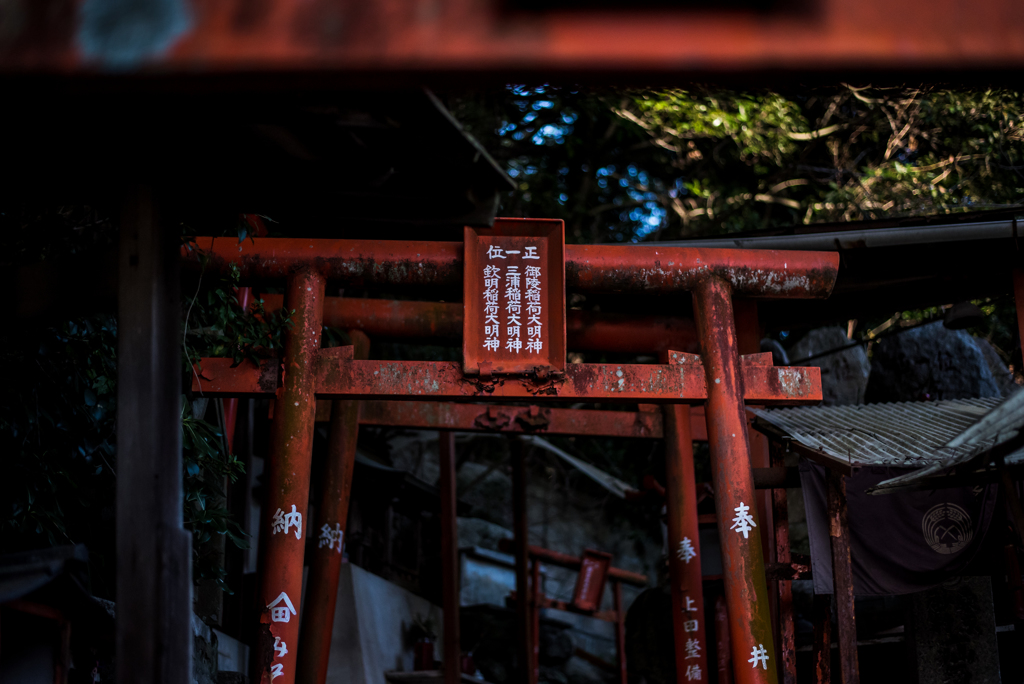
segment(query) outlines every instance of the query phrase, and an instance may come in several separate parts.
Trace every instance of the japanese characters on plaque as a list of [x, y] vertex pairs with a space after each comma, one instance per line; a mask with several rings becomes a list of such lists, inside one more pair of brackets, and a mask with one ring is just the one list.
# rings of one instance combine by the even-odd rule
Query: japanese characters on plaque
[[[519, 354], [525, 349], [526, 354], [542, 352], [544, 345], [544, 334], [542, 286], [543, 267], [538, 264], [523, 265], [516, 263], [503, 264], [501, 260], [515, 259], [523, 261], [540, 260], [536, 245], [526, 245], [523, 250], [504, 249], [492, 244], [487, 249], [487, 264], [483, 269], [484, 337], [483, 348], [495, 352], [504, 347], [505, 351]], [[504, 283], [504, 300], [500, 295]]]
[[464, 322], [464, 372], [471, 374], [524, 374], [564, 370], [565, 356], [564, 231], [562, 222], [554, 220], [498, 219], [492, 229], [465, 229]]

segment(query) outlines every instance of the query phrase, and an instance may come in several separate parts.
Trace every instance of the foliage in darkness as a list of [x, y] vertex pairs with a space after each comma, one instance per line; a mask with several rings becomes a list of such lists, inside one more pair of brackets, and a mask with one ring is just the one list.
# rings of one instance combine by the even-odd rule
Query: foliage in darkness
[[578, 242], [635, 241], [678, 238], [811, 223], [947, 213], [1018, 205], [1024, 198], [1024, 103], [1019, 93], [1004, 90], [917, 88], [861, 88], [845, 85], [790, 93], [730, 91], [716, 88], [658, 91], [591, 90], [547, 85], [450, 97], [453, 113], [507, 169], [519, 186], [504, 202], [500, 215], [564, 217], [567, 239]]

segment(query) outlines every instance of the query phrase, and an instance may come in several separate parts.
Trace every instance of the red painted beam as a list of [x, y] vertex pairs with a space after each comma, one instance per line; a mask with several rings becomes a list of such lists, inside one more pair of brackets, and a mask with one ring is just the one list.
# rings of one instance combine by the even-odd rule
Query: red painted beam
[[463, 432], [493, 432], [549, 435], [553, 434], [660, 439], [662, 435], [662, 419], [660, 414], [647, 412], [591, 410], [530, 406], [504, 406], [425, 401], [364, 401], [360, 423], [364, 425], [396, 426], [417, 429], [445, 429]]
[[[733, 296], [772, 298], [825, 298], [830, 294], [838, 272], [839, 255], [835, 253], [620, 245], [566, 245], [566, 287], [579, 292], [638, 292], [660, 294], [692, 290], [712, 275], [730, 284]], [[296, 268], [314, 266], [327, 280], [338, 280], [350, 285], [421, 286], [460, 285], [463, 271], [463, 243], [457, 242], [260, 238], [240, 243], [234, 238], [199, 237], [192, 246], [181, 248], [185, 263], [199, 269], [201, 252], [209, 258], [204, 268], [225, 273], [234, 262], [244, 279], [283, 279]]]
[[[374, 400], [361, 402], [360, 425], [467, 432], [552, 435], [582, 435], [600, 437], [661, 439], [663, 435], [663, 421], [661, 412], [554, 408], [555, 407], [487, 405], [451, 402]], [[690, 429], [693, 441], [707, 441], [706, 421], [703, 406], [696, 405], [690, 409]], [[331, 401], [321, 400], [317, 402], [316, 422], [327, 422], [331, 420]], [[269, 415], [273, 417], [273, 399]]]
[[[442, 341], [456, 343], [461, 340], [463, 331], [463, 305], [455, 303], [328, 297], [324, 307], [324, 324], [331, 327], [362, 330], [375, 340], [402, 339]], [[655, 353], [670, 349], [696, 353], [699, 349], [695, 326], [692, 320], [659, 316], [634, 316], [615, 314], [598, 314], [568, 309], [566, 323], [569, 349], [573, 351], [596, 351], [638, 353]], [[262, 294], [267, 312], [278, 311], [283, 305], [283, 295]]]
[[[529, 545], [528, 554], [530, 558], [538, 559], [543, 562], [573, 570], [580, 570], [583, 561], [578, 557], [537, 546]], [[608, 567], [608, 578], [640, 587], [647, 587], [649, 579], [646, 575], [614, 567]], [[500, 540], [498, 549], [508, 554], [513, 552], [514, 546], [511, 540]]]
[[[320, 350], [316, 394], [318, 398], [403, 399], [447, 399], [517, 401], [571, 400], [576, 401], [612, 400], [627, 403], [702, 402], [708, 398], [707, 380], [698, 356], [678, 355], [682, 363], [663, 364], [569, 364], [563, 378], [493, 377], [490, 381], [464, 376], [459, 362], [369, 361], [351, 360], [351, 347]], [[747, 401], [754, 404], [788, 405], [821, 401], [820, 369], [815, 368], [774, 367], [762, 364], [764, 355], [744, 357], [741, 375]], [[259, 366], [247, 361], [232, 369], [232, 359], [202, 359], [202, 371], [193, 375], [193, 390], [207, 396], [258, 396], [274, 392], [277, 386], [278, 363], [273, 360]]]
[[76, 75], [85, 83], [115, 81], [128, 91], [148, 79], [223, 89], [227, 85], [288, 93], [303, 85], [327, 88], [354, 84], [377, 88], [402, 87], [431, 81], [503, 83], [546, 80], [625, 81], [632, 85], [741, 74], [751, 80], [781, 73], [790, 76], [824, 75], [833, 82], [841, 74], [881, 71], [905, 80], [946, 71], [967, 79], [980, 69], [1018, 70], [1024, 66], [1024, 43], [1017, 28], [1024, 22], [1024, 10], [1018, 0], [932, 3], [924, 0], [818, 0], [808, 5], [733, 3], [724, 6], [646, 3], [624, 7], [599, 2], [536, 4], [518, 2], [438, 0], [425, 11], [410, 11], [410, 4], [396, 0], [359, 3], [348, 0], [318, 3], [290, 0], [198, 0], [164, 4], [159, 14], [147, 17], [146, 31], [129, 31], [139, 16], [111, 10], [94, 15], [91, 3], [20, 4], [4, 25], [0, 71], [13, 74]]

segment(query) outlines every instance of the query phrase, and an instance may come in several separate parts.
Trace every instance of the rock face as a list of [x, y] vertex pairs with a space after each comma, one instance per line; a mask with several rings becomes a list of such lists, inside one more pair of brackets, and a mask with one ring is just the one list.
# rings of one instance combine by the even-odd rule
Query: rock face
[[821, 367], [823, 391], [823, 405], [843, 405], [864, 403], [871, 365], [863, 346], [854, 347], [807, 361], [800, 360], [814, 355], [849, 345], [851, 341], [840, 327], [834, 326], [812, 330], [794, 345], [788, 355], [792, 365]]
[[973, 338], [973, 341], [978, 348], [986, 362], [993, 376], [995, 383], [1004, 397], [1008, 396], [1019, 388], [1014, 381], [1013, 374], [1002, 360], [994, 348], [987, 340], [979, 338]]
[[514, 539], [513, 531], [494, 523], [480, 518], [458, 517], [457, 522], [459, 547], [476, 546], [491, 550], [498, 551], [500, 541], [504, 539]]
[[883, 338], [874, 346], [870, 377], [865, 398], [868, 403], [998, 397], [1001, 393], [988, 364], [973, 337], [964, 331], [951, 331], [937, 322]]

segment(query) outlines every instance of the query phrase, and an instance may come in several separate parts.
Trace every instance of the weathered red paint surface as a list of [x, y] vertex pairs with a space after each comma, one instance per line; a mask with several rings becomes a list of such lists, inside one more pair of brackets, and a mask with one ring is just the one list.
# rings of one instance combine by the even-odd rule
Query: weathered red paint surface
[[732, 684], [732, 667], [728, 609], [724, 596], [719, 595], [715, 602], [715, 628], [717, 652], [717, 660], [718, 680], [719, 684]]
[[[694, 292], [695, 317], [702, 343], [704, 367], [707, 377], [708, 396], [706, 410], [716, 508], [724, 570], [725, 594], [728, 607], [735, 680], [739, 684], [777, 684], [777, 669], [760, 536], [763, 527], [757, 521], [757, 510], [745, 416], [744, 393], [747, 377], [740, 367], [730, 287], [724, 281], [711, 277]], [[733, 521], [743, 514], [750, 516], [754, 524], [743, 534]], [[757, 658], [751, 663], [755, 649], [764, 649], [768, 656], [767, 664]]]
[[[553, 434], [660, 439], [662, 435], [662, 418], [659, 413], [626, 411], [570, 409], [536, 406], [504, 406], [425, 401], [410, 402], [394, 401], [365, 401], [360, 420], [361, 424], [424, 429], [446, 429], [464, 432], [494, 432], [549, 435]], [[703, 424], [700, 433], [705, 434]]]
[[[483, 0], [442, 0], [416, 12], [400, 0], [313, 2], [294, 0], [194, 0], [174, 0], [152, 15], [119, 15], [117, 4], [12, 2], [0, 44], [0, 71], [16, 73], [71, 74], [103, 83], [101, 73], [137, 89], [142, 78], [191, 79], [222, 90], [228, 83], [260, 90], [294, 89], [297, 83], [320, 89], [353, 83], [377, 88], [404, 87], [430, 81], [503, 83], [581, 78], [590, 82], [675, 83], [699, 75], [707, 79], [740, 74], [750, 80], [770, 74], [825, 78], [834, 82], [837, 74], [883, 72], [883, 80], [920, 78], [942, 72], [971, 76], [971, 71], [1024, 68], [1024, 42], [1014, 28], [1024, 23], [1024, 10], [1015, 0], [979, 0], [974, 3], [929, 3], [922, 0], [863, 0], [854, 6], [842, 0], [820, 0], [803, 6], [742, 4], [724, 6], [641, 4], [628, 8], [598, 3], [546, 6]], [[145, 17], [147, 31], [128, 31], [139, 16]]]
[[[327, 458], [320, 484], [319, 499], [320, 503], [316, 521], [317, 529], [309, 531], [319, 539], [310, 559], [306, 588], [306, 597], [301, 622], [301, 635], [296, 680], [300, 684], [323, 684], [326, 680], [337, 599], [344, 538], [346, 530], [358, 435], [360, 402], [351, 400], [330, 401], [330, 424], [328, 432]], [[350, 331], [356, 358], [366, 359], [368, 355], [369, 339], [359, 331]]]
[[[344, 358], [346, 347], [320, 351], [315, 394], [320, 398], [513, 400], [537, 402], [548, 400], [610, 400], [628, 402], [661, 403], [671, 402], [696, 403], [708, 398], [708, 382], [699, 358], [690, 355], [680, 364], [569, 364], [564, 376], [495, 378], [488, 382], [465, 378], [458, 362], [355, 361]], [[761, 355], [755, 355], [739, 369], [747, 391], [746, 399], [752, 403], [778, 405], [802, 404], [821, 400], [820, 370], [816, 368], [775, 367], [760, 364]], [[232, 369], [232, 359], [205, 358], [192, 386], [206, 396], [258, 396], [276, 390], [275, 364], [266, 361], [259, 367], [247, 361]]]
[[[797, 684], [795, 630], [791, 580], [777, 579], [769, 582], [777, 598], [776, 634], [782, 684]], [[787, 490], [781, 486], [771, 490], [775, 543], [774, 564], [778, 566], [792, 565], [789, 530]], [[770, 463], [773, 468], [784, 467], [784, 448], [781, 442], [774, 441], [769, 444]]]
[[[464, 432], [500, 432], [526, 434], [545, 434], [586, 435], [608, 437], [661, 439], [663, 434], [663, 421], [661, 411], [620, 411], [593, 409], [568, 409], [538, 406], [510, 406], [471, 404], [453, 402], [369, 400], [361, 402], [360, 425], [367, 425], [439, 430], [443, 429]], [[693, 405], [690, 411], [690, 428], [693, 441], [707, 441], [706, 423], [703, 405]], [[317, 403], [317, 422], [329, 422], [331, 415], [331, 401], [320, 399]], [[273, 406], [271, 401], [270, 412], [272, 418]]]
[[664, 407], [666, 445], [666, 497], [670, 578], [676, 670], [676, 681], [680, 684], [707, 680], [707, 635], [710, 631], [705, 621], [699, 538], [696, 483], [690, 427], [690, 406], [673, 404]]
[[[252, 652], [251, 676], [264, 684], [290, 684], [294, 682], [298, 645], [304, 550], [306, 537], [310, 532], [306, 527], [313, 435], [315, 423], [315, 372], [317, 354], [320, 346], [322, 305], [324, 297], [324, 279], [313, 270], [305, 269], [292, 274], [288, 280], [286, 299], [289, 307], [294, 309], [293, 326], [286, 335], [281, 385], [276, 390], [277, 413], [271, 425], [269, 455], [266, 471], [266, 498], [261, 526], [258, 599], [261, 608], [259, 629]], [[281, 520], [292, 523], [285, 526], [274, 520], [279, 511]]]
[[[766, 298], [824, 298], [830, 294], [838, 272], [839, 255], [831, 252], [810, 252], [615, 245], [566, 245], [565, 287], [580, 292], [637, 292], [661, 294], [694, 290], [701, 282], [712, 276], [728, 282], [736, 295]], [[463, 245], [456, 242], [379, 241], [359, 240], [306, 240], [291, 238], [261, 238], [239, 244], [235, 238], [196, 238], [195, 249], [181, 251], [186, 264], [199, 265], [199, 251], [209, 256], [206, 268], [226, 273], [229, 263], [237, 264], [243, 279], [283, 278], [294, 268], [310, 264], [328, 279], [342, 281], [350, 285], [458, 285], [462, 284]]]
[[[332, 327], [362, 330], [374, 339], [458, 342], [463, 336], [463, 306], [457, 303], [328, 297], [324, 307], [324, 324]], [[601, 314], [569, 309], [566, 313], [567, 348], [571, 351], [590, 351], [654, 353], [672, 349], [694, 353], [699, 351], [695, 326], [692, 320], [660, 316], [634, 316], [622, 314]], [[262, 294], [267, 312], [278, 311], [283, 305], [283, 295]]]
[[[536, 546], [531, 545], [527, 548], [529, 558], [539, 560], [547, 564], [555, 565], [572, 570], [580, 570], [582, 563], [582, 559], [571, 555]], [[608, 577], [613, 580], [641, 587], [647, 586], [649, 579], [646, 575], [614, 567], [608, 567]], [[514, 546], [510, 540], [502, 540], [499, 544], [499, 549], [506, 553], [512, 553]]]
[[[524, 373], [538, 370], [562, 372], [566, 362], [564, 223], [555, 219], [505, 219], [497, 222], [492, 229], [464, 227], [465, 265], [463, 284], [464, 328], [463, 337], [463, 370], [468, 374]], [[529, 301], [531, 281], [538, 285], [536, 301]], [[494, 299], [489, 304], [484, 297], [489, 293]], [[493, 315], [487, 316], [488, 304]], [[494, 285], [489, 291], [487, 283]]]
[[603, 598], [605, 585], [612, 559], [612, 555], [608, 553], [591, 549], [586, 549], [581, 559], [581, 563], [574, 591], [573, 602], [577, 608], [586, 611], [594, 611], [599, 608]]
[[859, 684], [860, 678], [854, 603], [854, 589], [850, 551], [851, 541], [847, 515], [846, 485], [844, 476], [833, 470], [827, 470], [827, 506], [833, 575], [834, 597], [839, 651], [840, 681], [844, 684]]

